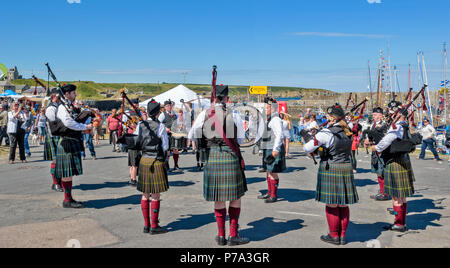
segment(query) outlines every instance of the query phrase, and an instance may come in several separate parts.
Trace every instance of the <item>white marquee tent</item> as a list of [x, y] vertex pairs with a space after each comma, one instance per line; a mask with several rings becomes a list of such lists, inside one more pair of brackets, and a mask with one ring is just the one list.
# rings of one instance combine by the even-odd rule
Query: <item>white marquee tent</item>
[[[178, 85], [178, 86], [167, 91], [159, 95], [138, 104], [141, 107], [147, 107], [148, 102], [152, 99], [162, 104], [166, 101], [170, 99], [171, 101], [175, 102], [175, 106], [181, 108], [182, 106], [181, 100], [184, 100], [186, 102], [192, 102], [195, 109], [198, 105], [198, 100], [197, 102], [198, 97], [196, 93], [183, 85]], [[210, 106], [210, 99], [204, 99], [200, 97], [200, 101], [203, 107], [204, 108]]]

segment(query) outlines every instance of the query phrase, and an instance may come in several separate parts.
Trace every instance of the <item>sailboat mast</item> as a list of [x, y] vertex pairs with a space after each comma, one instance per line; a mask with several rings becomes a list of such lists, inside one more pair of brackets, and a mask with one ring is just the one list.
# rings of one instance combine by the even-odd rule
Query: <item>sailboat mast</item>
[[371, 104], [370, 109], [372, 112], [373, 108], [373, 102], [372, 85], [371, 76], [370, 63], [370, 59], [368, 62], [368, 66], [369, 84], [368, 86], [370, 94], [370, 106]]
[[447, 91], [447, 79], [446, 75], [447, 71], [447, 56], [446, 43], [444, 43], [443, 48], [443, 58], [444, 56], [443, 63], [443, 78], [444, 90], [443, 88], [444, 96], [444, 126], [445, 138], [447, 133], [447, 132], [448, 106], [448, 99], [449, 95]]

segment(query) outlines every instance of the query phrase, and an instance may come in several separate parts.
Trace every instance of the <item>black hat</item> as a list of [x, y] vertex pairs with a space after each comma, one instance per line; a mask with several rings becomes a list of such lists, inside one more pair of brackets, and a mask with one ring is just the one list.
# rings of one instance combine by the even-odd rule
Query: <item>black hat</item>
[[277, 101], [271, 97], [266, 96], [264, 99], [264, 103], [269, 104], [277, 103]]
[[391, 110], [395, 110], [399, 108], [401, 108], [399, 107], [403, 104], [402, 103], [394, 100], [392, 101], [388, 104], [388, 108]]
[[383, 114], [384, 112], [382, 108], [381, 107], [377, 107], [373, 109], [372, 113], [378, 113]]
[[132, 103], [135, 104], [139, 104], [139, 98], [138, 98], [131, 100]]
[[50, 95], [57, 94], [59, 93], [59, 90], [56, 88], [52, 88], [50, 91]]
[[336, 104], [332, 106], [327, 109], [327, 113], [331, 115], [337, 116], [339, 118], [343, 118], [345, 115], [345, 113], [343, 109], [340, 105], [341, 104], [336, 103]]
[[76, 90], [76, 86], [71, 84], [68, 84], [63, 86], [62, 85], [61, 89], [64, 94], [67, 93], [71, 92]]
[[156, 102], [153, 98], [147, 105], [147, 111], [148, 115], [153, 116], [159, 113], [161, 108], [160, 107], [160, 103]]
[[228, 96], [229, 91], [228, 86], [229, 85], [219, 85], [221, 86], [216, 86], [216, 97], [224, 97]]
[[172, 105], [175, 103], [173, 102], [169, 99], [170, 100], [168, 100], [164, 102], [164, 106], [168, 105]]

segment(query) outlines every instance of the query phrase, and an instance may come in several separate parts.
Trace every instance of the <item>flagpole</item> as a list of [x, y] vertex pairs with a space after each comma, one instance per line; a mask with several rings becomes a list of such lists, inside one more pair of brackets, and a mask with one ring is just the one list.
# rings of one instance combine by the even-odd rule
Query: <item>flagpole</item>
[[449, 95], [446, 89], [447, 89], [447, 82], [446, 78], [447, 66], [447, 55], [446, 44], [445, 42], [443, 46], [444, 60], [443, 80], [444, 82], [444, 117], [445, 115], [444, 124], [444, 130], [445, 136], [446, 138], [447, 130], [447, 119], [448, 113], [447, 115], [448, 107], [448, 95]]
[[430, 96], [428, 85], [428, 80], [426, 66], [425, 62], [424, 53], [422, 52], [423, 65], [423, 69], [425, 80], [425, 85], [427, 85], [426, 92], [427, 92], [426, 99], [427, 99], [426, 102], [428, 107], [427, 107], [430, 123], [432, 126], [433, 124], [433, 118]]

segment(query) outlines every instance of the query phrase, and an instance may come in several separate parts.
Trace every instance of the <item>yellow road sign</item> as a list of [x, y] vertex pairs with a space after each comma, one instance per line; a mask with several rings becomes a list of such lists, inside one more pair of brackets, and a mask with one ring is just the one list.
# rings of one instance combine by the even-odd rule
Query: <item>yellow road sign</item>
[[251, 86], [249, 89], [249, 93], [252, 94], [256, 94], [254, 95], [258, 94], [263, 95], [267, 94], [268, 91], [268, 87], [266, 86]]

